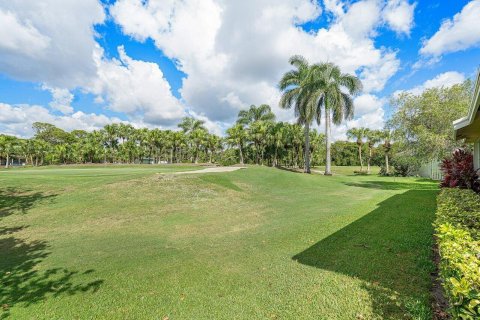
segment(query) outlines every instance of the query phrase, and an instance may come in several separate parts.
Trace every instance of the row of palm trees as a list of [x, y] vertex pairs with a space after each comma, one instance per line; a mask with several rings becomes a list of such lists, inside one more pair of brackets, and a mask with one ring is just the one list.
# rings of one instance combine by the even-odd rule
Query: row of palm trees
[[[4, 162], [7, 166], [12, 162], [12, 158], [19, 159], [34, 166], [55, 163], [140, 163], [145, 162], [150, 163], [211, 162], [221, 162], [227, 158], [228, 164], [237, 163], [246, 163], [290, 167], [302, 167], [305, 163], [305, 145], [304, 128], [297, 124], [277, 122], [269, 106], [262, 105], [258, 107], [252, 105], [249, 110], [241, 111], [237, 121], [228, 131], [224, 138], [208, 133], [202, 122], [192, 118], [185, 118], [180, 124], [181, 130], [177, 131], [152, 129], [137, 129], [125, 124], [111, 124], [100, 130], [89, 133], [81, 130], [75, 130], [69, 133], [48, 124], [36, 124], [41, 128], [33, 139], [18, 139], [12, 136], [0, 135], [0, 162]], [[352, 128], [347, 133], [348, 138], [356, 143], [362, 172], [364, 167], [363, 152], [367, 153], [367, 171], [369, 173], [374, 152], [382, 151], [385, 155], [386, 173], [389, 173], [389, 156], [391, 148], [390, 132], [369, 130], [368, 128]], [[313, 165], [325, 164], [325, 152], [321, 146], [325, 144], [325, 136], [314, 129], [309, 131], [309, 154], [313, 154]]]
[[[275, 117], [269, 105], [264, 104], [259, 106], [252, 105], [249, 109], [240, 111], [236, 123], [226, 131], [226, 141], [229, 146], [236, 149], [238, 152], [240, 165], [249, 160], [256, 164], [278, 166], [299, 167], [304, 162], [305, 156], [305, 143], [301, 125], [275, 121]], [[308, 145], [308, 154], [319, 151], [320, 147], [324, 140], [324, 135], [320, 134], [315, 130], [311, 130], [309, 134], [308, 140], [313, 142]]]
[[[226, 137], [222, 138], [208, 132], [203, 121], [190, 117], [184, 118], [178, 126], [182, 130], [137, 129], [128, 124], [120, 123], [106, 125], [103, 129], [91, 132], [76, 130], [68, 133], [49, 124], [41, 123], [33, 124], [37, 135], [32, 139], [24, 140], [6, 136], [0, 136], [0, 157], [5, 158], [7, 167], [12, 154], [35, 166], [48, 163], [108, 162], [115, 163], [136, 163], [144, 161], [155, 163], [166, 162], [171, 163], [190, 162], [194, 163], [219, 161], [225, 157], [225, 151], [229, 148], [235, 152], [241, 164], [248, 163], [302, 167], [307, 174], [311, 172], [312, 152], [318, 157], [320, 153], [320, 144], [325, 143], [325, 175], [331, 175], [331, 126], [354, 117], [353, 96], [359, 93], [362, 88], [361, 81], [354, 75], [342, 73], [339, 67], [331, 63], [310, 64], [303, 56], [293, 56], [289, 61], [294, 68], [284, 74], [279, 83], [279, 87], [282, 92], [280, 107], [293, 110], [298, 123], [292, 124], [275, 121], [275, 117], [269, 105], [252, 106], [247, 110], [240, 111], [236, 123], [226, 131]], [[359, 159], [363, 172], [362, 145], [365, 137], [369, 148], [369, 153], [367, 171], [369, 172], [373, 146], [380, 141], [382, 134], [363, 128], [349, 130], [349, 138], [355, 139], [359, 148]], [[310, 128], [315, 121], [319, 125], [323, 114], [325, 123], [325, 134], [320, 134]], [[386, 153], [387, 173], [388, 171], [388, 157]]]
[[358, 152], [359, 162], [361, 167], [361, 171], [364, 171], [362, 152], [363, 146], [366, 144], [368, 148], [367, 164], [367, 168], [366, 172], [370, 174], [371, 168], [371, 161], [373, 157], [373, 150], [375, 145], [382, 143], [385, 159], [385, 172], [387, 175], [390, 173], [389, 162], [389, 158], [392, 147], [392, 135], [391, 131], [387, 129], [383, 130], [372, 130], [368, 128], [361, 127], [359, 128], [352, 128], [347, 131], [347, 137], [351, 140], [355, 141], [358, 147]]
[[[106, 125], [103, 129], [90, 132], [79, 130], [68, 132], [47, 123], [35, 123], [33, 127], [37, 131], [32, 139], [19, 139], [12, 136], [0, 135], [0, 162], [8, 167], [14, 158], [32, 166], [49, 164], [84, 163], [186, 163], [213, 162], [230, 164], [237, 163], [247, 163], [276, 166], [301, 167], [304, 161], [304, 140], [301, 125], [275, 121], [275, 116], [268, 105], [262, 105], [258, 107], [253, 105], [248, 110], [240, 111], [237, 122], [228, 129], [224, 138], [208, 132], [203, 121], [190, 117], [184, 118], [177, 127], [181, 130], [137, 129], [128, 124], [116, 123]], [[309, 140], [312, 141], [309, 148], [310, 153], [318, 154], [325, 138], [315, 130], [311, 130]], [[228, 158], [233, 152], [233, 159]]]

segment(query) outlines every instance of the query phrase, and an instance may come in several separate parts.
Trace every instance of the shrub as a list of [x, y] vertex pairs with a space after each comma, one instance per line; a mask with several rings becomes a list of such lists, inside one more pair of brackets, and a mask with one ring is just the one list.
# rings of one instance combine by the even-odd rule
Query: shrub
[[386, 167], [384, 166], [382, 166], [379, 173], [380, 176], [384, 176], [388, 177], [391, 176], [395, 176], [395, 173], [394, 168], [390, 168], [389, 172], [387, 174]]
[[480, 197], [471, 190], [461, 189], [443, 189], [438, 198], [437, 218], [435, 223], [440, 257], [440, 275], [447, 298], [450, 304], [450, 312], [455, 319], [480, 319], [480, 218]]
[[222, 153], [222, 154], [219, 160], [219, 163], [223, 166], [228, 166], [236, 164], [239, 162], [238, 159], [238, 151], [235, 149], [229, 149]]
[[445, 158], [442, 162], [441, 169], [444, 175], [444, 177], [441, 183], [441, 187], [448, 188], [456, 188], [454, 187], [472, 189], [478, 191], [480, 190], [480, 185], [478, 181], [478, 175], [474, 167], [473, 160], [473, 156], [471, 152], [464, 149], [458, 149], [453, 152], [452, 156]]
[[450, 224], [442, 224], [438, 229], [439, 252], [441, 256], [440, 269], [440, 274], [447, 297], [450, 303], [450, 312], [455, 319], [479, 319], [480, 315], [480, 243], [472, 238], [469, 232], [463, 229], [457, 228]]
[[402, 155], [396, 155], [392, 160], [392, 166], [394, 170], [395, 175], [398, 176], [412, 176], [417, 174], [420, 167], [420, 164], [417, 158], [412, 156]]
[[480, 239], [480, 196], [471, 190], [461, 189], [444, 189], [439, 196], [437, 202], [437, 211], [436, 224], [439, 225], [446, 223], [450, 223], [456, 227], [465, 228], [476, 237]]

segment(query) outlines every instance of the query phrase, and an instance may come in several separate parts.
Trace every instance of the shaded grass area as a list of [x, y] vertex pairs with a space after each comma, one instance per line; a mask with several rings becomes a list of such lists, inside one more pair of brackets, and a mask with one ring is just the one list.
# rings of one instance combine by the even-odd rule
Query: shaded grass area
[[434, 267], [429, 256], [430, 247], [425, 245], [431, 242], [431, 212], [436, 191], [431, 190], [413, 189], [401, 194], [395, 195], [379, 203], [377, 208], [366, 215], [315, 244], [292, 258], [298, 262], [321, 269], [334, 271], [365, 281], [363, 288], [368, 292], [371, 299], [374, 313], [378, 316], [384, 318], [389, 318], [394, 315], [399, 319], [403, 318], [428, 319], [430, 315], [430, 307], [424, 302], [429, 299], [425, 290], [429, 285], [429, 278], [420, 277], [419, 273], [424, 275], [433, 271]]
[[167, 317], [175, 319], [428, 319], [431, 228], [435, 203], [436, 184], [425, 180], [341, 175], [331, 177], [299, 174], [270, 168], [250, 167], [236, 172], [194, 175], [156, 175], [160, 168], [110, 168], [78, 175], [75, 170], [51, 168], [44, 174], [0, 174], [0, 281], [0, 302], [8, 305], [1, 316], [16, 319], [94, 318], [99, 319], [151, 319]]

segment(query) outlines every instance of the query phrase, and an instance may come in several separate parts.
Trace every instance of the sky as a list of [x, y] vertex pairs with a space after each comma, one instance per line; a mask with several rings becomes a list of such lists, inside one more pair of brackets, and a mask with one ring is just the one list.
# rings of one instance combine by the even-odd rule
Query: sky
[[451, 86], [474, 76], [480, 64], [480, 0], [387, 0], [341, 1], [337, 0], [102, 0], [0, 0], [0, 122], [0, 133], [29, 137], [33, 136], [32, 122], [48, 122], [69, 131], [75, 129], [96, 130], [111, 122], [128, 122], [137, 127], [174, 129], [182, 117], [191, 116], [204, 120], [210, 131], [221, 135], [234, 122], [239, 111], [252, 105], [269, 104], [280, 121], [294, 121], [293, 111], [280, 109], [278, 82], [283, 73], [291, 69], [288, 58], [299, 53], [312, 62], [332, 62], [340, 66], [343, 72], [355, 74], [362, 80], [364, 90], [355, 99], [355, 118], [333, 128], [334, 139], [344, 139], [347, 128], [363, 126], [380, 130], [393, 111], [389, 105], [390, 96], [402, 91], [417, 93], [434, 86]]

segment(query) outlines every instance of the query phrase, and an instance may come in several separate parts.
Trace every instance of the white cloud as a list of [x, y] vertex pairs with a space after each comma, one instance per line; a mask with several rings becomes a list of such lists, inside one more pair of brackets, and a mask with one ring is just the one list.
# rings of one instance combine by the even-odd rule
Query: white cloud
[[97, 95], [98, 101], [106, 101], [109, 109], [119, 112], [124, 112], [132, 118], [152, 124], [161, 124], [170, 123], [179, 119], [184, 115], [184, 108], [177, 98], [172, 95], [170, 85], [164, 77], [162, 72], [157, 64], [133, 59], [126, 54], [123, 47], [118, 47], [119, 59], [106, 60], [103, 56], [102, 50], [98, 47], [96, 60], [97, 66], [97, 76], [87, 90]]
[[50, 44], [50, 38], [40, 33], [29, 21], [25, 21], [22, 23], [14, 13], [9, 11], [5, 11], [0, 8], [0, 29], [5, 31], [0, 33], [0, 50], [7, 52], [15, 52], [22, 51], [27, 55], [31, 57], [42, 53]]
[[401, 34], [410, 35], [410, 31], [414, 24], [414, 10], [416, 6], [416, 3], [411, 4], [407, 1], [403, 0], [389, 0], [384, 10], [384, 20], [397, 34]]
[[62, 112], [64, 114], [70, 114], [73, 112], [73, 108], [71, 104], [75, 96], [67, 89], [62, 88], [50, 87], [44, 84], [41, 89], [49, 91], [52, 95], [53, 100], [49, 104], [52, 109]]
[[425, 41], [420, 51], [420, 53], [424, 55], [439, 56], [446, 53], [464, 50], [473, 46], [478, 46], [480, 43], [480, 34], [478, 26], [480, 15], [480, 0], [472, 0], [462, 10], [461, 12], [456, 14], [453, 19], [445, 20], [441, 25], [440, 29], [429, 39]]
[[374, 95], [370, 94], [364, 94], [359, 96], [354, 99], [355, 113], [358, 116], [360, 116], [376, 112], [378, 109], [382, 109], [383, 106], [385, 102], [383, 99], [381, 99]]
[[53, 87], [71, 88], [83, 85], [95, 74], [96, 69], [93, 57], [95, 43], [93, 26], [104, 21], [105, 16], [103, 6], [96, 0], [61, 0], [39, 0], [35, 1], [19, 0], [0, 1], [0, 57], [0, 72], [5, 73], [16, 79], [45, 83]]
[[422, 93], [424, 90], [437, 87], [450, 87], [456, 84], [464, 83], [465, 79], [465, 75], [461, 73], [454, 71], [451, 71], [439, 74], [433, 78], [426, 81], [422, 84], [411, 89], [407, 90], [399, 90], [394, 93], [394, 96], [396, 96], [403, 92], [406, 92], [417, 95]]
[[[386, 2], [369, 0], [360, 1], [348, 6], [340, 2], [329, 1], [325, 3], [325, 10], [335, 13], [336, 17], [329, 27], [313, 32], [306, 32], [296, 24], [320, 18], [321, 8], [315, 1], [289, 0], [280, 2], [273, 0], [248, 0], [242, 1], [208, 0], [162, 1], [120, 0], [110, 7], [110, 12], [125, 33], [141, 41], [151, 37], [159, 49], [176, 62], [179, 68], [188, 75], [184, 80], [181, 91], [182, 97], [188, 107], [198, 114], [202, 114], [214, 121], [226, 122], [232, 121], [240, 109], [252, 104], [269, 103], [275, 110], [280, 112], [280, 119], [289, 114], [288, 119], [292, 120], [292, 111], [279, 111], [277, 107], [279, 95], [276, 85], [283, 72], [289, 70], [288, 59], [295, 54], [304, 54], [311, 62], [330, 61], [339, 64], [343, 71], [360, 75], [364, 82], [365, 90], [371, 92], [382, 90], [388, 80], [400, 67], [394, 50], [375, 46], [373, 39], [376, 28], [383, 22], [382, 13]], [[398, 23], [395, 30], [401, 30]]]
[[[380, 26], [385, 26], [400, 34], [408, 34], [413, 24], [413, 10], [415, 5], [403, 0], [363, 0], [352, 3], [333, 0], [324, 1], [324, 10], [334, 15], [327, 27], [311, 32], [304, 31], [298, 24], [323, 18], [321, 6], [314, 0], [260, 0], [231, 1], [227, 0], [119, 0], [109, 7], [109, 12], [125, 33], [140, 42], [150, 38], [186, 75], [181, 90], [181, 100], [174, 97], [162, 71], [157, 64], [133, 59], [120, 48], [119, 59], [107, 59], [95, 40], [94, 24], [104, 23], [104, 9], [98, 0], [74, 1], [41, 0], [32, 2], [23, 0], [1, 1], [0, 10], [0, 25], [16, 32], [0, 35], [0, 71], [14, 78], [42, 83], [52, 94], [51, 108], [67, 114], [74, 112], [71, 103], [73, 96], [70, 90], [76, 88], [95, 95], [95, 101], [106, 104], [109, 109], [124, 113], [135, 123], [170, 126], [186, 113], [185, 106], [190, 114], [208, 119], [209, 126], [215, 130], [222, 129], [234, 119], [239, 110], [253, 104], [270, 103], [279, 120], [292, 120], [294, 112], [277, 108], [280, 95], [276, 84], [283, 72], [289, 70], [288, 59], [295, 54], [304, 54], [311, 62], [328, 61], [337, 63], [344, 72], [355, 73], [361, 77], [367, 94], [380, 91], [400, 67], [395, 48], [376, 47], [374, 39]], [[72, 120], [78, 112], [65, 117]], [[363, 117], [370, 113], [358, 114]]]
[[123, 122], [117, 118], [111, 118], [104, 115], [91, 113], [89, 114], [79, 111], [69, 115], [62, 115], [60, 116], [52, 114], [47, 108], [36, 105], [12, 105], [0, 103], [0, 133], [5, 134], [14, 135], [20, 137], [29, 137], [33, 136], [32, 124], [35, 122], [47, 122], [55, 125], [65, 130], [70, 131], [76, 129], [81, 129], [91, 131], [103, 128], [107, 124], [114, 122]]
[[464, 74], [454, 71], [450, 71], [438, 75], [432, 79], [426, 81], [423, 86], [426, 89], [437, 87], [450, 87], [456, 84], [457, 84], [461, 83], [465, 81], [465, 77]]

